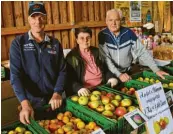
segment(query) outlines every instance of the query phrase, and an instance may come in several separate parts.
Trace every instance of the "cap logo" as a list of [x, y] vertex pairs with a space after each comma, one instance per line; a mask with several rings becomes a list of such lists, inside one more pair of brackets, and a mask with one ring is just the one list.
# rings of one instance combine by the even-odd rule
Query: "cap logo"
[[36, 4], [37, 5], [34, 5], [33, 9], [34, 7], [33, 11], [34, 10], [40, 9], [40, 5]]

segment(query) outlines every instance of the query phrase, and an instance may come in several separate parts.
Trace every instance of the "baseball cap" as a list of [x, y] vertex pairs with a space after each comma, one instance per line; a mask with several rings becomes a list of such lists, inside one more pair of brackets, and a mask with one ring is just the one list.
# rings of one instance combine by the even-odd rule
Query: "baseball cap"
[[28, 14], [30, 15], [28, 16], [31, 16], [36, 13], [40, 13], [41, 14], [46, 15], [46, 11], [44, 5], [39, 3], [35, 3], [35, 4], [30, 5]]

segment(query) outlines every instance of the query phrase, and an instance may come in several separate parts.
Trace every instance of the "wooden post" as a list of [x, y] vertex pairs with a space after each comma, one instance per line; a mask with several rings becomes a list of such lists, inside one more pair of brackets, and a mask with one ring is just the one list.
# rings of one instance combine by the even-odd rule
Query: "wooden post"
[[[51, 2], [52, 12], [52, 16], [53, 20], [52, 18], [53, 24], [58, 25], [60, 23], [59, 10], [59, 5], [58, 7], [59, 3], [60, 2], [55, 1], [53, 1]], [[54, 34], [55, 39], [56, 37], [61, 43], [61, 35], [60, 31], [55, 31]]]
[[8, 50], [8, 49], [6, 45], [5, 46], [6, 42], [5, 37], [3, 36], [1, 36], [1, 61], [9, 59], [8, 52], [7, 54]]
[[[60, 1], [59, 4], [60, 13], [60, 17], [61, 23], [67, 23], [67, 12], [68, 14], [67, 9], [67, 2], [63, 1]], [[68, 37], [68, 31], [64, 30], [61, 32], [62, 36], [62, 42], [63, 48], [69, 48], [69, 37], [68, 39], [69, 35]]]
[[27, 1], [23, 1], [23, 9], [24, 21], [24, 25], [26, 26], [30, 25], [28, 23], [28, 14], [29, 6], [29, 2]]
[[17, 1], [15, 2], [14, 3], [14, 11], [15, 13], [14, 18], [16, 19], [14, 19], [16, 23], [15, 22], [17, 28], [19, 26], [24, 26], [23, 15], [23, 13], [21, 9], [22, 9], [22, 2], [18, 1]]
[[100, 12], [101, 16], [100, 17], [102, 21], [105, 21], [106, 14], [105, 7], [105, 2], [104, 1], [100, 1]]
[[[46, 11], [47, 11], [47, 24], [52, 24], [52, 17], [51, 12], [52, 14], [51, 9], [51, 7], [50, 2], [46, 1], [44, 3]], [[54, 35], [52, 33], [52, 32], [45, 32], [50, 36]]]
[[74, 14], [75, 20], [76, 24], [77, 23], [81, 21], [82, 20], [81, 16], [82, 18], [82, 11], [81, 7], [82, 3], [81, 1], [75, 1], [74, 4], [74, 8], [75, 6], [74, 10], [75, 16]]
[[158, 1], [158, 5], [159, 17], [159, 32], [161, 33], [163, 29], [163, 25], [164, 21], [163, 23], [164, 17], [163, 15], [164, 11], [164, 1]]
[[[3, 17], [4, 27], [14, 27], [13, 12], [13, 7], [12, 2], [8, 1], [3, 2], [5, 1], [3, 1], [1, 4]], [[6, 36], [6, 41], [2, 42], [6, 44], [1, 44], [4, 45], [5, 45], [6, 49], [7, 56], [9, 57], [9, 52], [12, 40], [14, 40], [15, 36], [13, 35], [9, 35], [11, 36]]]
[[[74, 15], [74, 2], [73, 1], [69, 1], [68, 3], [69, 9], [70, 14], [69, 12], [70, 17], [69, 15], [70, 24], [73, 25], [75, 24], [75, 22], [74, 18], [75, 20]], [[74, 28], [70, 30], [70, 38], [69, 36], [70, 40], [70, 48], [73, 48], [75, 45], [75, 38], [74, 31], [75, 33]]]
[[83, 1], [82, 4], [82, 21], [88, 21], [88, 9], [87, 11], [88, 7], [88, 2], [87, 1]]

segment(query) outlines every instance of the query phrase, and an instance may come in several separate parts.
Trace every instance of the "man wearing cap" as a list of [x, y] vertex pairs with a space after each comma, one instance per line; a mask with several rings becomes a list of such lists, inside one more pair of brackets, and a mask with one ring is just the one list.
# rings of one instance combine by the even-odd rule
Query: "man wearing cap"
[[134, 33], [129, 28], [123, 27], [121, 25], [122, 12], [120, 10], [116, 9], [112, 9], [108, 11], [107, 10], [106, 19], [107, 28], [103, 29], [98, 35], [99, 43], [99, 47], [101, 54], [105, 57], [109, 70], [114, 74], [123, 82], [129, 81], [131, 78], [127, 72], [129, 72], [133, 59], [134, 61], [138, 58], [144, 62], [142, 63], [144, 63], [149, 66], [151, 70], [157, 74], [159, 76], [164, 79], [164, 75], [168, 75], [168, 74], [160, 70], [155, 63], [153, 59], [143, 46], [140, 41]]
[[21, 104], [22, 109], [20, 113], [20, 121], [25, 124], [30, 124], [29, 117], [34, 114], [33, 108], [37, 108], [49, 103], [53, 111], [54, 110], [62, 105], [62, 95], [64, 84], [65, 77], [66, 73], [66, 66], [64, 60], [63, 51], [61, 45], [58, 40], [45, 34], [44, 31], [46, 20], [46, 11], [44, 5], [40, 3], [35, 3], [30, 6], [29, 11], [29, 15], [28, 20], [30, 27], [29, 31], [23, 35], [17, 36], [12, 42], [10, 50], [10, 59], [11, 83], [13, 87], [15, 93], [17, 97]]

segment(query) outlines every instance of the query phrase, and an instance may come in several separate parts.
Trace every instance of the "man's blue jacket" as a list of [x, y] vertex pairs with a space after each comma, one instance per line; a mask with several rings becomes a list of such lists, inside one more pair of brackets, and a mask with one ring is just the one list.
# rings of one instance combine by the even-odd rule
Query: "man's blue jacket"
[[64, 84], [66, 72], [66, 66], [64, 60], [63, 51], [61, 46], [58, 40], [52, 37], [45, 35], [45, 39], [42, 43], [38, 44], [36, 42], [32, 36], [30, 30], [29, 32], [24, 34], [24, 35], [17, 36], [12, 42], [10, 50], [10, 69], [11, 83], [13, 87], [15, 93], [20, 102], [26, 99], [31, 99], [35, 97], [46, 98], [50, 98], [54, 92], [57, 92], [61, 94], [63, 91]]

